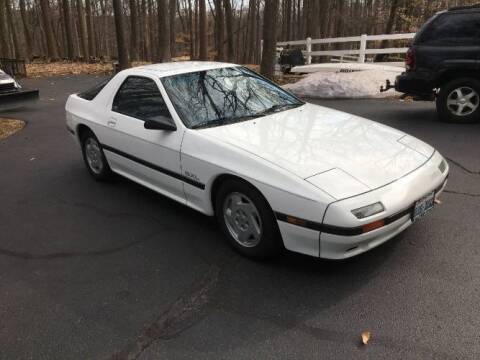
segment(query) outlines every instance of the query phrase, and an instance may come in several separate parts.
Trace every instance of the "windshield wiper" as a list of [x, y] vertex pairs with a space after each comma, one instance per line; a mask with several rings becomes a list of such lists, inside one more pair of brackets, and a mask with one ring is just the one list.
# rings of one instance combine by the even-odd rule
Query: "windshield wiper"
[[191, 126], [192, 129], [206, 128], [209, 127], [221, 125], [225, 124], [225, 122], [226, 118], [216, 118], [218, 119], [204, 121], [197, 124]]
[[277, 104], [270, 107], [258, 114], [261, 115], [265, 115], [278, 112], [285, 109], [290, 108], [297, 107], [303, 105], [300, 103], [296, 103], [292, 104]]

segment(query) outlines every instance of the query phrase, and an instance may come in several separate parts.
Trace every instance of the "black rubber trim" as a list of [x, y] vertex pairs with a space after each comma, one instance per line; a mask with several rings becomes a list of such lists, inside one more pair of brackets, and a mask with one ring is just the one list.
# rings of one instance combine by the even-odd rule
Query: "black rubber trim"
[[[276, 219], [283, 222], [291, 223], [287, 221], [288, 216], [293, 218], [300, 222], [304, 223], [304, 225], [296, 224], [292, 224], [294, 225], [325, 233], [336, 235], [347, 236], [354, 236], [363, 234], [363, 226], [353, 227], [342, 227], [331, 225], [314, 222], [296, 217], [284, 214], [279, 212], [275, 212]], [[390, 224], [409, 214], [413, 214], [414, 207], [414, 203], [413, 205], [406, 209], [383, 219], [386, 225]], [[440, 186], [434, 190], [435, 194], [443, 187], [448, 177], [448, 174], [447, 176]]]
[[[335, 235], [348, 236], [354, 236], [363, 234], [363, 226], [353, 227], [343, 227], [319, 223], [291, 216], [296, 219], [305, 223], [305, 225], [293, 224], [295, 225], [307, 228], [313, 230], [321, 232]], [[383, 219], [385, 221], [385, 225], [392, 223], [405, 216], [413, 212], [413, 205], [407, 209], [391, 216]], [[288, 215], [279, 212], [275, 212], [276, 217], [278, 221], [288, 222], [287, 219]]]
[[205, 190], [205, 184], [198, 182], [180, 174], [151, 163], [119, 150], [105, 144], [101, 144], [102, 148], [123, 157], [147, 167], [182, 181], [200, 189]]

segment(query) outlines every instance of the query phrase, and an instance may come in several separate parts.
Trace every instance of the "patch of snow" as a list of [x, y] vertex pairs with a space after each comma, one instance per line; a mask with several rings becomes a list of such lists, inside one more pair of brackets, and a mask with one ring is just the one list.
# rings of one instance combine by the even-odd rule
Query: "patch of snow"
[[300, 97], [317, 98], [385, 98], [400, 95], [392, 89], [382, 93], [380, 91], [380, 86], [385, 84], [388, 78], [394, 85], [395, 77], [401, 73], [402, 69], [399, 68], [398, 71], [372, 70], [349, 72], [318, 72], [310, 74], [295, 83], [284, 85], [285, 89]]

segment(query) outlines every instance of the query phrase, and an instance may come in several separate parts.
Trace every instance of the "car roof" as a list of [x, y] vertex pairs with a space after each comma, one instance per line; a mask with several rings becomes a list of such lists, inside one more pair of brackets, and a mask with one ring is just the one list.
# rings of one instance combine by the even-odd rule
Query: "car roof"
[[480, 11], [480, 3], [472, 5], [460, 6], [452, 7], [448, 9], [448, 12], [461, 12], [472, 11], [476, 11], [474, 12]]
[[192, 72], [202, 71], [221, 68], [227, 67], [238, 66], [240, 65], [229, 63], [218, 62], [200, 61], [180, 61], [178, 62], [170, 62], [146, 65], [141, 66], [128, 69], [123, 71], [129, 75], [133, 75], [146, 72], [157, 75], [158, 77], [162, 77]]

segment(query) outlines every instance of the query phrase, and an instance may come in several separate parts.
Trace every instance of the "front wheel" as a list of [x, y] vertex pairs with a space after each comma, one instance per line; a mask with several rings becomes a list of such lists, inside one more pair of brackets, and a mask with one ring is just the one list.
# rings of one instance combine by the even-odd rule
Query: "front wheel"
[[454, 123], [472, 123], [478, 121], [480, 117], [480, 81], [469, 78], [461, 78], [459, 79], [450, 81], [441, 88], [436, 101], [436, 105], [439, 116], [441, 120]]
[[279, 230], [273, 212], [264, 198], [257, 190], [247, 183], [239, 180], [232, 179], [225, 182], [220, 188], [217, 194], [215, 204], [215, 211], [218, 223], [219, 223], [231, 246], [244, 255], [251, 258], [263, 258], [270, 257], [277, 254], [281, 249], [281, 245]]

